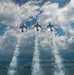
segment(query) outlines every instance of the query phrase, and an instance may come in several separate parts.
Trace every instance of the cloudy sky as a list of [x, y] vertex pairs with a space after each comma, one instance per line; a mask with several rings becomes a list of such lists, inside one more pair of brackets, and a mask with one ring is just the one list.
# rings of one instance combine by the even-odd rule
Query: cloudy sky
[[[17, 43], [18, 38], [21, 38], [20, 47], [20, 52], [26, 54], [24, 53], [31, 54], [33, 53], [34, 46], [35, 34], [34, 32], [36, 31], [30, 29], [23, 33], [20, 32], [19, 27], [23, 22], [29, 27], [30, 27], [36, 23], [37, 20], [41, 26], [42, 24], [43, 28], [47, 26], [49, 22], [50, 21], [56, 28], [54, 30], [55, 37], [55, 41], [59, 49], [60, 50], [64, 50], [73, 51], [74, 47], [73, 48], [74, 44], [74, 3], [73, 5], [74, 1], [74, 0], [0, 0], [0, 54], [1, 56], [5, 55], [9, 55], [13, 54], [13, 52], [15, 49], [15, 47]], [[39, 36], [39, 44], [41, 48], [41, 51], [47, 52], [51, 50], [49, 45], [50, 45], [51, 39], [51, 34], [49, 30], [45, 29], [40, 32], [39, 33], [38, 38]]]

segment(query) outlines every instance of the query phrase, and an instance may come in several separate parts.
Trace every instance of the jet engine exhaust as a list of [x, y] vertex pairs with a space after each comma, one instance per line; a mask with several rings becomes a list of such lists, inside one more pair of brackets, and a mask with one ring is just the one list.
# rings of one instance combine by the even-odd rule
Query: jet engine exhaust
[[56, 45], [54, 38], [54, 34], [52, 34], [52, 52], [54, 59], [54, 64], [55, 70], [54, 71], [54, 75], [66, 75], [65, 69], [62, 58], [60, 55], [59, 51]]
[[43, 71], [42, 71], [41, 67], [40, 63], [41, 65], [40, 61], [41, 63], [40, 57], [40, 53], [38, 47], [38, 36], [36, 32], [36, 35], [35, 44], [33, 57], [32, 64], [32, 74], [30, 75], [43, 75]]
[[17, 75], [17, 67], [18, 63], [17, 62], [19, 54], [19, 46], [20, 40], [18, 40], [18, 44], [17, 42], [16, 48], [13, 55], [12, 59], [9, 66], [8, 73], [7, 75]]

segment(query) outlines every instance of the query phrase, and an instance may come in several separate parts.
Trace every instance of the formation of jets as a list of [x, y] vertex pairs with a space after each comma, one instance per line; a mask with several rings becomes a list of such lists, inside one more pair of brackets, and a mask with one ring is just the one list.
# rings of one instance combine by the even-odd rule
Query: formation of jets
[[[36, 31], [39, 31], [39, 28], [42, 28], [42, 26], [38, 24], [38, 21], [36, 24], [31, 27], [31, 29], [36, 28]], [[28, 27], [27, 26], [23, 24], [23, 25], [19, 27], [21, 30], [21, 32], [24, 32], [24, 29], [28, 29]], [[53, 27], [54, 27], [49, 21], [49, 25], [46, 26], [46, 28], [50, 28], [50, 31], [53, 31]]]

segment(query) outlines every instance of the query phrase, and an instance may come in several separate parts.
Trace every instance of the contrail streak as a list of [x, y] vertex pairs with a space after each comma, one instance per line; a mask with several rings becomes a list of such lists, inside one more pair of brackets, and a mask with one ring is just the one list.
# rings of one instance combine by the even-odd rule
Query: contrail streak
[[38, 35], [36, 33], [35, 45], [33, 57], [32, 64], [32, 75], [43, 75], [43, 71], [42, 71], [41, 67], [40, 63], [41, 65], [40, 61], [41, 63], [40, 56], [40, 52], [38, 48]]
[[66, 75], [65, 69], [62, 58], [60, 55], [59, 51], [56, 45], [54, 38], [54, 34], [52, 34], [52, 53], [54, 57], [54, 61], [55, 63], [54, 68], [55, 66], [54, 75]]
[[8, 73], [7, 75], [17, 75], [17, 65], [19, 64], [17, 64], [19, 53], [19, 46], [20, 40], [18, 40], [18, 44], [17, 42], [16, 48], [13, 55], [11, 62], [9, 66]]

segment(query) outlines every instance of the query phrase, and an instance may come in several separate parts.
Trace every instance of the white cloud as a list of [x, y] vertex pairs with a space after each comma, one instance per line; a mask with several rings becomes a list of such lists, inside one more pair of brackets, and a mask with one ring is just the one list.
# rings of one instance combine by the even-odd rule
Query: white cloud
[[22, 20], [26, 20], [25, 21], [29, 18], [31, 17], [36, 18], [36, 17], [39, 13], [38, 8], [39, 10], [39, 6], [32, 4], [30, 3], [32, 2], [28, 2], [22, 5], [23, 6], [18, 6], [20, 5], [13, 3], [15, 2], [10, 1], [12, 2], [1, 2], [0, 5], [0, 23], [2, 23], [8, 26], [13, 27], [17, 27], [21, 24]]
[[20, 8], [22, 12], [21, 13], [21, 17], [24, 21], [25, 20], [31, 17], [36, 18], [36, 17], [39, 13], [38, 9], [41, 8], [39, 6], [32, 4], [30, 3], [32, 2], [27, 2], [29, 3], [26, 3], [20, 7]]
[[[48, 47], [46, 46], [51, 46], [52, 42], [52, 39], [54, 39], [56, 44], [57, 44], [58, 48], [61, 49], [59, 48], [64, 49], [66, 49], [69, 43], [68, 40], [67, 36], [59, 36], [57, 35], [56, 37], [55, 32], [51, 33], [51, 31], [43, 31], [45, 32], [40, 32], [38, 35], [39, 39], [38, 39], [41, 47], [42, 46], [44, 48]], [[52, 36], [55, 35], [54, 38]], [[52, 34], [53, 34], [54, 35], [52, 35]]]
[[[71, 23], [73, 19], [74, 22], [73, 18], [74, 14], [73, 12], [74, 10], [73, 11], [74, 5], [72, 5], [72, 0], [69, 4], [62, 8], [59, 8], [59, 7], [58, 3], [54, 3], [46, 2], [41, 8], [42, 12], [43, 11], [39, 18], [40, 23], [43, 25], [47, 25], [49, 21], [53, 24], [55, 24], [60, 27], [65, 31], [69, 31], [68, 30], [70, 27], [69, 28], [69, 23]], [[68, 29], [66, 29], [67, 27]], [[70, 12], [70, 13], [69, 14], [69, 12]]]
[[34, 4], [38, 4], [42, 2], [44, 0], [29, 0]]
[[[14, 44], [15, 45], [17, 41], [16, 39], [17, 37], [20, 38], [20, 37], [24, 39], [30, 37], [32, 37], [34, 35], [33, 30], [26, 31], [25, 33], [21, 33], [17, 28], [16, 30], [16, 27], [20, 27], [19, 26], [24, 19], [25, 21], [29, 19], [30, 17], [35, 18], [36, 18], [36, 17], [39, 13], [38, 9], [39, 11], [39, 6], [35, 5], [36, 4], [31, 4], [31, 2], [30, 1], [26, 3], [21, 6], [18, 6], [20, 5], [13, 3], [15, 2], [9, 1], [5, 2], [7, 1], [2, 1], [0, 4], [0, 23], [2, 23], [6, 25], [7, 27], [5, 33], [1, 36], [0, 37], [1, 38], [0, 41], [1, 42], [0, 45], [0, 47], [1, 45], [0, 50], [5, 50], [3, 51], [8, 50], [15, 50], [10, 48], [15, 48]], [[14, 41], [10, 41], [13, 39], [14, 39]], [[11, 26], [12, 28], [13, 29], [10, 28]]]
[[[40, 14], [39, 19], [38, 19], [40, 24], [42, 25], [45, 26], [45, 25], [48, 25], [49, 21], [55, 26], [55, 25], [59, 27], [67, 34], [65, 36], [62, 36], [62, 37], [59, 36], [55, 40], [57, 40], [57, 44], [59, 42], [60, 45], [60, 41], [62, 41], [63, 40], [63, 37], [66, 37], [67, 39], [66, 41], [65, 38], [64, 38], [64, 41], [63, 42], [67, 42], [66, 44], [68, 43], [70, 43], [67, 41], [73, 37], [74, 37], [74, 29], [70, 25], [73, 22], [74, 23], [74, 5], [73, 5], [73, 0], [71, 0], [69, 4], [62, 8], [59, 8], [59, 6], [58, 3], [51, 3], [49, 1], [45, 3], [45, 4], [41, 7], [42, 13]], [[69, 42], [73, 42], [74, 40], [72, 39], [72, 41]], [[58, 41], [59, 39], [60, 41]], [[62, 38], [62, 39], [61, 38]], [[61, 44], [62, 44], [62, 43]], [[63, 44], [64, 45], [64, 44]]]
[[21, 20], [20, 19], [20, 15], [21, 13], [19, 5], [17, 5], [12, 2], [3, 2], [1, 3], [0, 4], [0, 12], [1, 10], [0, 15], [0, 23], [2, 23], [11, 27], [15, 27], [20, 24]]
[[[46, 25], [47, 25], [49, 21], [54, 25], [56, 25], [62, 29], [63, 29], [64, 32], [68, 34], [69, 32], [69, 35], [61, 36], [55, 36], [55, 40], [57, 45], [58, 45], [59, 48], [64, 48], [66, 47], [68, 43], [70, 43], [74, 41], [74, 31], [73, 31], [74, 29], [71, 28], [69, 24], [72, 22], [74, 22], [74, 9], [73, 11], [74, 7], [73, 3], [72, 1], [74, 0], [71, 0], [69, 4], [62, 8], [59, 8], [58, 3], [54, 3], [46, 2], [41, 8], [41, 10], [40, 7], [38, 5], [32, 4], [30, 3], [32, 2], [28, 2], [24, 4], [21, 6], [19, 6], [19, 5], [12, 2], [4, 2], [0, 3], [0, 23], [6, 24], [8, 26], [7, 30], [2, 38], [2, 35], [1, 38], [2, 40], [0, 40], [2, 44], [1, 43], [1, 47], [3, 45], [2, 41], [5, 40], [4, 41], [7, 39], [4, 40], [4, 38], [3, 40], [4, 36], [7, 37], [11, 38], [10, 35], [15, 36], [15, 38], [17, 34], [20, 39], [20, 35], [24, 40], [23, 42], [26, 40], [24, 39], [32, 36], [33, 37], [35, 35], [33, 30], [27, 31], [29, 32], [21, 33], [14, 29], [11, 29], [9, 27], [15, 27], [19, 27], [19, 26], [22, 21], [22, 20], [26, 20], [25, 21], [29, 19], [31, 17], [36, 18], [36, 17], [39, 13], [40, 12], [39, 9], [44, 12], [42, 12], [39, 16], [39, 19], [38, 20], [40, 24], [45, 26]], [[50, 30], [48, 33], [47, 31], [45, 32], [39, 33], [39, 37], [40, 45], [45, 48], [47, 45], [51, 44], [51, 39], [50, 35], [51, 37]], [[8, 43], [10, 44], [9, 41]], [[48, 34], [49, 32], [49, 36]], [[17, 41], [16, 39], [15, 41]], [[50, 43], [49, 41], [50, 39]], [[26, 43], [27, 45], [27, 42]]]
[[8, 2], [13, 0], [0, 0], [0, 2]]

